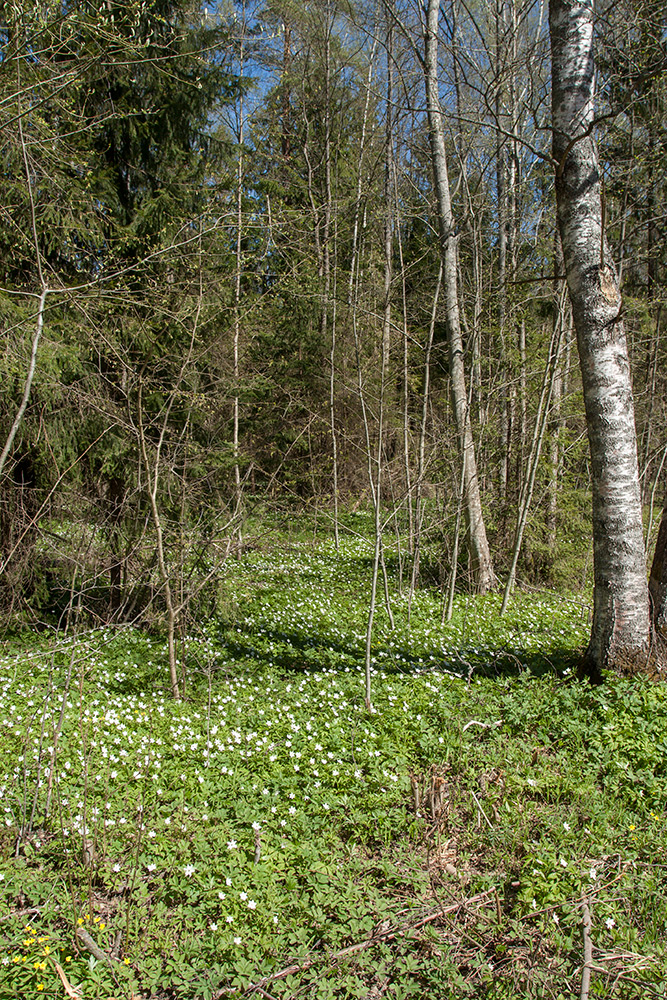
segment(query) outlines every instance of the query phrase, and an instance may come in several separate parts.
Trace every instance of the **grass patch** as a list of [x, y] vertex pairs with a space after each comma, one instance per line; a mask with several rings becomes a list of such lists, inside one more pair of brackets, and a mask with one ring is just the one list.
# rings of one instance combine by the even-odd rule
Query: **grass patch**
[[182, 641], [181, 658], [189, 682], [186, 701], [175, 705], [168, 696], [165, 643], [133, 629], [8, 642], [0, 662], [0, 816], [0, 996], [64, 997], [64, 981], [87, 998], [210, 998], [242, 996], [259, 983], [270, 997], [570, 997], [578, 993], [583, 961], [581, 896], [591, 909], [594, 965], [591, 997], [665, 996], [667, 916], [666, 814], [667, 714], [666, 687], [614, 679], [598, 690], [572, 680], [571, 665], [586, 638], [587, 623], [576, 600], [519, 596], [508, 615], [499, 619], [499, 598], [458, 598], [452, 623], [440, 628], [438, 597], [420, 592], [411, 603], [394, 592], [395, 630], [380, 611], [374, 638], [374, 715], [364, 709], [362, 672], [368, 548], [361, 540], [346, 542], [340, 556], [328, 545], [296, 538], [289, 546], [250, 553], [230, 569], [223, 585], [230, 619], [210, 621]]

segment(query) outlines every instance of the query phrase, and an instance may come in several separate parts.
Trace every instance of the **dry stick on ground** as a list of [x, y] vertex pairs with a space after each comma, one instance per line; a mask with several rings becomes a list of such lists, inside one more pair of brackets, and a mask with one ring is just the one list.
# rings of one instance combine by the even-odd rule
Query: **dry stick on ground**
[[487, 723], [475, 720], [471, 720], [463, 727], [462, 732], [466, 732], [469, 727], [474, 726], [478, 726], [484, 728], [494, 728], [498, 727], [502, 724], [502, 720], [498, 720], [492, 723]]
[[583, 915], [582, 924], [582, 929], [584, 956], [584, 961], [582, 969], [582, 978], [581, 985], [580, 1000], [588, 1000], [590, 984], [592, 960], [591, 916], [587, 899], [584, 895], [581, 901]]
[[63, 986], [66, 996], [72, 1000], [81, 1000], [82, 995], [80, 991], [72, 986], [69, 982], [62, 967], [56, 962], [54, 962], [55, 970], [59, 977]]
[[76, 932], [77, 941], [91, 953], [95, 959], [108, 965], [112, 964], [112, 958], [100, 948], [89, 933], [82, 927], [77, 927]]
[[471, 794], [481, 814], [486, 821], [490, 829], [492, 830], [494, 829], [493, 825], [489, 819], [474, 791], [471, 790]]
[[[483, 944], [469, 932], [464, 916], [468, 913], [467, 902], [459, 903], [459, 907], [454, 916], [454, 920], [452, 933], [457, 932], [459, 946], [462, 942], [464, 937], [472, 944], [478, 953], [484, 950]], [[439, 891], [444, 890], [451, 899], [455, 899], [454, 894], [444, 884], [436, 889], [430, 861], [430, 849], [427, 844], [427, 866], [431, 891], [441, 909], [441, 913], [445, 914], [445, 909], [439, 895]], [[461, 913], [463, 909], [464, 917], [464, 926], [460, 928], [457, 926]], [[482, 915], [478, 913], [474, 914], [477, 921]]]
[[[625, 982], [642, 988], [646, 996], [659, 997], [664, 997], [664, 993], [656, 991], [649, 983], [644, 980], [638, 980], [633, 978], [623, 970], [618, 972], [607, 969], [597, 964], [591, 964], [591, 970], [608, 977], [614, 977], [614, 981], [611, 985], [612, 992], [615, 989], [616, 985], [621, 979]], [[610, 958], [620, 959], [623, 956], [610, 956]]]
[[41, 916], [42, 911], [40, 907], [30, 907], [16, 910], [12, 910], [6, 914], [0, 915], [0, 922], [3, 922], [7, 920], [12, 920], [16, 918], [24, 918], [27, 916], [34, 915]]
[[[523, 915], [522, 920], [529, 920], [567, 906], [576, 906], [576, 900], [571, 898], [537, 910], [533, 910]], [[597, 886], [594, 891], [594, 895], [598, 895], [603, 891], [605, 891], [621, 880], [626, 873], [627, 869], [632, 866], [629, 861], [618, 874], [614, 878], [607, 882]]]
[[[265, 977], [245, 990], [245, 994], [257, 992], [273, 982], [284, 979], [299, 972], [306, 971], [323, 958], [334, 961], [362, 952], [381, 942], [393, 940], [451, 913], [479, 902], [485, 902], [496, 892], [494, 887], [468, 899], [462, 900], [446, 907], [441, 907], [412, 923], [407, 923], [402, 926], [380, 932], [362, 941], [346, 947], [334, 953], [318, 955], [293, 964], [277, 972]], [[214, 994], [213, 1000], [218, 1000], [222, 997], [236, 992], [235, 988], [225, 988]]]

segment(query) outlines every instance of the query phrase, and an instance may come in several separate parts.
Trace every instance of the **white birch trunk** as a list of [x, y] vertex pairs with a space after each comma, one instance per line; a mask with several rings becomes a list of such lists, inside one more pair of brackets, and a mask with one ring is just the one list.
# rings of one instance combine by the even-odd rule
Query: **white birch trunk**
[[651, 635], [632, 389], [621, 299], [617, 277], [605, 239], [597, 151], [593, 133], [594, 97], [593, 0], [550, 0], [552, 82], [553, 150], [556, 166], [557, 213], [580, 359], [591, 458], [594, 550], [594, 607], [592, 631], [583, 669], [594, 679], [599, 679], [602, 668], [634, 673], [648, 668]]
[[477, 590], [483, 594], [494, 587], [495, 577], [483, 517], [475, 452], [466, 387], [463, 346], [458, 299], [457, 244], [451, 200], [445, 140], [438, 86], [438, 36], [439, 0], [428, 0], [424, 69], [431, 154], [438, 209], [443, 270], [443, 285], [447, 323], [452, 400], [458, 436], [464, 483], [464, 502]]

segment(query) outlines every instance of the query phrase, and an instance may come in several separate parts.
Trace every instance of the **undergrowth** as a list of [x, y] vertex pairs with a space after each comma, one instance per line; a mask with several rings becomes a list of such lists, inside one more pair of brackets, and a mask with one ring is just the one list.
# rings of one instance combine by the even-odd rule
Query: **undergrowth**
[[125, 628], [7, 641], [0, 664], [0, 811], [0, 996], [112, 998], [314, 997], [558, 998], [579, 995], [583, 959], [582, 918], [585, 903], [592, 915], [592, 998], [665, 996], [667, 917], [667, 704], [664, 686], [614, 679], [597, 689], [573, 680], [572, 666], [587, 636], [586, 610], [573, 598], [522, 595], [501, 619], [498, 598], [458, 597], [452, 622], [441, 627], [438, 596], [392, 594], [395, 629], [380, 608], [373, 643], [373, 714], [364, 708], [363, 669], [369, 548], [362, 540], [344, 542], [343, 551], [293, 538], [290, 545], [252, 551], [230, 569], [221, 585], [229, 614], [194, 628], [180, 646], [187, 698], [174, 704], [168, 693], [165, 644], [160, 637]]

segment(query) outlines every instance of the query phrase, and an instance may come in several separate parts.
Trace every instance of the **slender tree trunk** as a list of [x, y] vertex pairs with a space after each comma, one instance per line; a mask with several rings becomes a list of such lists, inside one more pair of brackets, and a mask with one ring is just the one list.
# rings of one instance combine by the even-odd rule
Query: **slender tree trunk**
[[453, 609], [458, 569], [458, 558], [460, 541], [461, 519], [463, 495], [465, 478], [465, 455], [464, 458], [464, 464], [461, 474], [461, 480], [457, 495], [457, 505], [450, 574], [447, 590], [446, 598], [443, 602], [441, 624], [451, 620], [453, 613]]
[[17, 433], [21, 425], [29, 399], [33, 380], [36, 368], [37, 354], [43, 330], [44, 306], [48, 289], [44, 288], [39, 296], [35, 330], [32, 343], [31, 355], [21, 401], [0, 456], [0, 475], [3, 470]]
[[387, 110], [385, 148], [385, 206], [384, 249], [385, 253], [381, 372], [378, 406], [378, 441], [376, 465], [377, 475], [375, 493], [375, 526], [380, 564], [382, 569], [386, 607], [389, 615], [391, 628], [394, 628], [393, 614], [390, 603], [388, 582], [382, 537], [381, 511], [382, 497], [382, 480], [384, 448], [385, 401], [390, 358], [392, 315], [393, 247], [394, 225], [394, 213], [392, 193], [393, 185], [393, 114], [392, 110], [393, 68], [391, 53], [393, 32], [392, 28], [388, 26], [387, 39]]
[[36, 367], [37, 355], [42, 335], [46, 297], [49, 291], [44, 275], [40, 245], [37, 228], [37, 217], [34, 198], [32, 178], [23, 128], [23, 117], [21, 107], [22, 82], [21, 77], [21, 60], [17, 51], [16, 60], [17, 84], [18, 130], [30, 207], [30, 222], [35, 254], [35, 261], [40, 287], [40, 294], [32, 296], [39, 299], [30, 360], [21, 401], [0, 456], [0, 475], [11, 451], [14, 440], [22, 422], [28, 403]]
[[[331, 33], [333, 27], [329, 1], [327, 3], [326, 14], [325, 67], [325, 195], [321, 266], [321, 274], [323, 281], [322, 293], [323, 293], [320, 329], [322, 344], [326, 343], [331, 295], [331, 235], [333, 206], [331, 140]], [[338, 493], [338, 469], [337, 436], [335, 413], [335, 375], [336, 331], [335, 322], [332, 322], [329, 357], [330, 365], [329, 378], [329, 417], [331, 440], [333, 470], [334, 529], [335, 549], [339, 550]]]
[[661, 304], [658, 302], [656, 323], [647, 354], [647, 393], [649, 402], [646, 416], [644, 433], [642, 437], [640, 452], [640, 481], [643, 485], [645, 492], [649, 466], [651, 461], [652, 432], [654, 428], [654, 412], [656, 400], [656, 386], [658, 371], [658, 364], [660, 352], [660, 334]]
[[[361, 250], [361, 235], [365, 223], [362, 199], [363, 167], [371, 93], [371, 84], [378, 41], [377, 33], [373, 40], [367, 75], [363, 118], [357, 166], [357, 178], [352, 238], [352, 249], [348, 290], [348, 306], [354, 340], [357, 368], [358, 392], [364, 428], [369, 486], [374, 506], [376, 502], [370, 429], [365, 397], [362, 369], [362, 359], [358, 318], [359, 296], [358, 292]], [[378, 568], [381, 556], [381, 531], [378, 527], [378, 511], [375, 505], [376, 525], [372, 580], [366, 633], [365, 654], [365, 704], [368, 711], [372, 712], [371, 655], [372, 647], [372, 634], [377, 595]]]
[[283, 24], [283, 50], [282, 83], [281, 134], [283, 165], [286, 166], [291, 157], [291, 125], [290, 80], [292, 56], [291, 49], [291, 26], [286, 20]]
[[439, 272], [434, 297], [424, 357], [424, 376], [422, 406], [418, 452], [418, 460], [415, 499], [415, 520], [416, 526], [410, 598], [416, 588], [419, 574], [422, 522], [423, 518], [422, 503], [422, 493], [425, 468], [425, 448], [429, 401], [431, 373], [431, 357], [438, 303], [442, 282], [442, 263]]
[[332, 447], [334, 520], [334, 531], [335, 551], [339, 552], [339, 483], [338, 450], [335, 403], [335, 384], [336, 364], [337, 328], [337, 223], [334, 223], [334, 267], [330, 348], [329, 418]]
[[[667, 639], [667, 502], [663, 509], [659, 527], [649, 581], [649, 588], [653, 621], [657, 632], [663, 642]], [[663, 453], [663, 463], [665, 457]]]
[[519, 357], [520, 370], [519, 379], [519, 436], [517, 482], [521, 489], [528, 432], [527, 399], [527, 351], [525, 318], [521, 317], [518, 325]]
[[115, 475], [109, 478], [107, 493], [109, 533], [109, 546], [111, 557], [111, 564], [109, 570], [110, 596], [109, 601], [109, 612], [112, 617], [118, 613], [122, 602], [122, 588], [124, 561], [122, 553], [121, 532], [121, 526], [126, 489], [125, 477], [119, 475]]
[[515, 583], [516, 573], [523, 537], [534, 490], [536, 475], [548, 422], [553, 393], [559, 367], [562, 338], [562, 326], [559, 322], [553, 330], [535, 422], [530, 452], [525, 477], [521, 483], [518, 507], [518, 514], [510, 570], [505, 589], [500, 614], [505, 612]]
[[[243, 256], [243, 196], [244, 174], [244, 112], [243, 93], [239, 98], [238, 121], [238, 153], [236, 203], [236, 261], [234, 287], [233, 371], [234, 392], [233, 403], [233, 441], [235, 500], [237, 511], [241, 509], [242, 496], [241, 477], [239, 459], [239, 426], [240, 410], [239, 387], [240, 363], [241, 303]], [[240, 75], [244, 70], [245, 10], [243, 16], [240, 56]], [[238, 551], [240, 556], [242, 547], [242, 530], [239, 523], [238, 534]]]
[[140, 381], [138, 394], [137, 413], [137, 425], [141, 454], [147, 481], [147, 491], [156, 538], [156, 550], [159, 573], [162, 582], [167, 612], [167, 631], [170, 680], [173, 697], [177, 700], [181, 698], [176, 659], [175, 634], [177, 615], [173, 598], [170, 573], [166, 562], [162, 521], [157, 503], [160, 457], [160, 450], [164, 437], [165, 421], [159, 443], [153, 469], [149, 463], [142, 411], [143, 406], [142, 393], [142, 385]]
[[[552, 415], [549, 428], [549, 473], [547, 527], [550, 562], [553, 566], [557, 543], [558, 499], [561, 459], [561, 439], [565, 426], [562, 411], [562, 402], [565, 396], [565, 377], [564, 379], [567, 360], [559, 365], [554, 378], [552, 405]], [[566, 287], [562, 282], [563, 286], [559, 293], [557, 286], [554, 291], [555, 309], [554, 326], [559, 323], [563, 330], [566, 352], [572, 332], [571, 327], [572, 323], [570, 305], [565, 303]]]
[[399, 216], [400, 202], [396, 164], [394, 159], [393, 179], [394, 209], [397, 221], [396, 230], [398, 254], [399, 258], [401, 287], [403, 350], [402, 390], [403, 430], [403, 453], [405, 484], [405, 491], [408, 519], [408, 553], [414, 553], [416, 533], [413, 504], [413, 489], [410, 458], [410, 419], [409, 404], [410, 400], [409, 383], [409, 336], [406, 273]]
[[594, 104], [593, 0], [550, 0], [552, 79], [553, 151], [556, 167], [557, 213], [580, 359], [591, 458], [594, 550], [594, 606], [592, 631], [582, 670], [593, 680], [600, 679], [603, 668], [629, 673], [644, 672], [649, 664], [651, 631], [645, 561], [633, 398], [621, 299], [616, 272], [605, 240], [597, 150], [593, 136]]
[[471, 422], [467, 396], [458, 296], [457, 255], [457, 240], [451, 201], [445, 140], [438, 86], [438, 36], [439, 0], [428, 0], [427, 20], [425, 34], [425, 58], [424, 65], [430, 145], [437, 200], [443, 270], [443, 286], [446, 310], [452, 401], [458, 436], [461, 462], [464, 473], [464, 498], [476, 587], [481, 594], [493, 588], [495, 577], [483, 516]]
[[663, 467], [667, 458], [667, 444], [663, 449], [657, 472], [654, 478], [653, 484], [651, 489], [649, 507], [649, 514], [645, 537], [645, 543], [647, 551], [650, 549], [655, 505], [655, 495], [657, 491], [658, 485], [661, 480]]
[[[511, 450], [510, 388], [512, 380], [511, 367], [511, 354], [506, 347], [508, 267], [508, 238], [509, 226], [508, 217], [507, 166], [506, 138], [499, 130], [496, 145], [496, 188], [498, 223], [498, 330], [501, 373], [501, 390], [499, 487], [503, 507], [501, 516], [503, 527], [507, 518], [507, 493], [510, 482]], [[503, 61], [506, 57], [505, 0], [496, 0], [495, 21], [495, 51], [497, 84], [496, 103], [496, 118], [499, 125], [505, 124], [504, 77]]]

